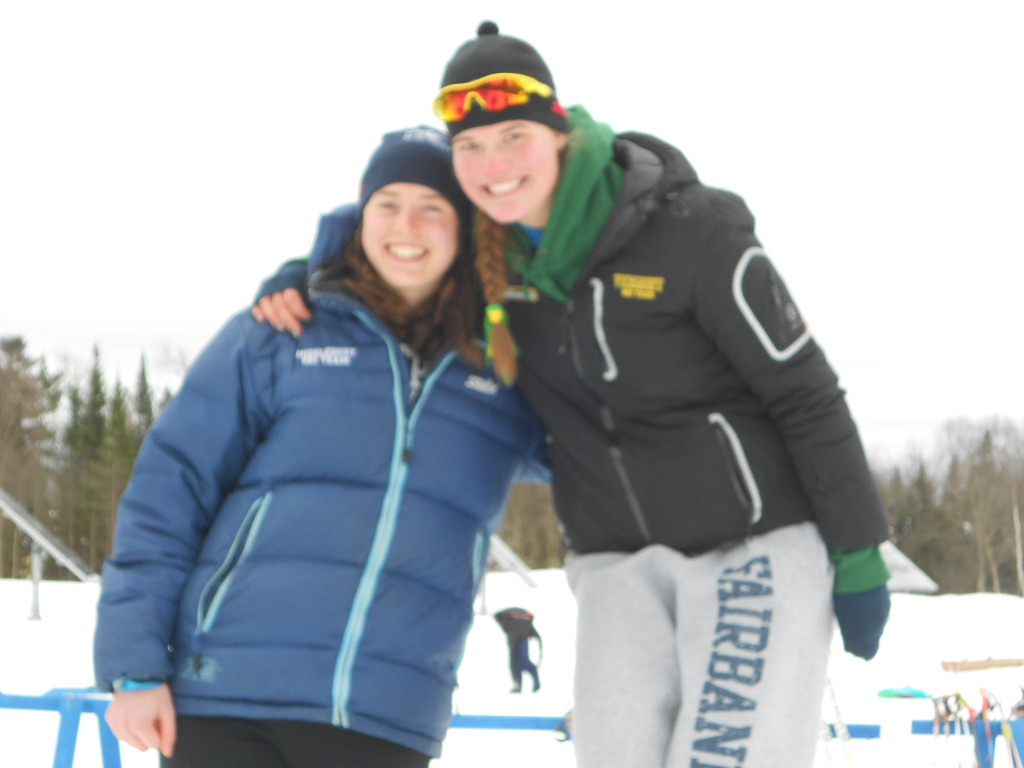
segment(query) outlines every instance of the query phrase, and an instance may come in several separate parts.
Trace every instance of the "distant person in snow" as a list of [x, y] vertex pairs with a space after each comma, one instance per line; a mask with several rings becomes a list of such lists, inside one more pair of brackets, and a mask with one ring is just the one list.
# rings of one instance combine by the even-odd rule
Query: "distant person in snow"
[[179, 391], [147, 435], [119, 508], [113, 554], [105, 564], [94, 648], [98, 686], [115, 694], [106, 716], [117, 737], [137, 749], [159, 748], [163, 768], [425, 768], [439, 753], [448, 726], [456, 672], [473, 614], [473, 600], [513, 479], [525, 472], [545, 474], [543, 428], [516, 390], [499, 387], [481, 354], [478, 291], [467, 232], [468, 205], [453, 176], [447, 139], [436, 129], [417, 127], [388, 134], [370, 159], [341, 249], [309, 279], [309, 295], [318, 315], [299, 340], [256, 322], [247, 310], [231, 319], [192, 366]]
[[[490, 353], [501, 381], [518, 385], [548, 428], [555, 508], [569, 551], [564, 567], [578, 605], [573, 741], [578, 768], [675, 768], [727, 764], [808, 768], [814, 759], [830, 650], [836, 621], [847, 651], [868, 660], [876, 654], [890, 609], [887, 569], [879, 547], [890, 535], [885, 510], [839, 380], [755, 232], [754, 218], [740, 196], [704, 185], [685, 155], [664, 140], [639, 132], [617, 133], [579, 106], [564, 108], [548, 65], [532, 46], [485, 21], [447, 62], [433, 108], [449, 129], [456, 177], [477, 209], [475, 231]], [[715, 117], [688, 110], [690, 83], [715, 71], [649, 72], [639, 65], [598, 86], [630, 123], [639, 103], [692, 123]], [[300, 333], [302, 316], [278, 314], [275, 322]], [[259, 302], [284, 310], [302, 302], [293, 290], [291, 304], [269, 296]], [[569, 48], [579, 42], [576, 29], [561, 31]], [[834, 257], [823, 242], [822, 259]]]
[[[494, 617], [506, 635], [509, 649], [509, 665], [513, 683], [511, 693], [520, 693], [522, 689], [522, 676], [524, 671], [530, 675], [533, 681], [532, 691], [536, 692], [540, 687], [538, 668], [543, 657], [542, 639], [533, 623], [534, 617], [530, 612], [518, 607], [510, 607], [495, 614]], [[538, 650], [538, 659], [535, 664], [530, 657], [530, 639], [536, 639]]]

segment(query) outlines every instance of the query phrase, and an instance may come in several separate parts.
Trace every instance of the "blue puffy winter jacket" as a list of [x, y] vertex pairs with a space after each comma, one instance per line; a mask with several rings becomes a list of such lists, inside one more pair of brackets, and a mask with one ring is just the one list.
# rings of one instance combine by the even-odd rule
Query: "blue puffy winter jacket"
[[474, 372], [448, 352], [421, 382], [393, 334], [361, 304], [339, 295], [315, 296], [315, 317], [298, 340], [255, 322], [247, 310], [232, 319], [197, 359], [181, 388], [147, 436], [119, 510], [114, 550], [104, 569], [95, 646], [98, 685], [108, 691], [118, 678], [170, 680], [178, 713], [329, 722], [437, 756], [450, 719], [451, 697], [491, 534], [497, 529], [512, 480], [545, 471], [543, 428], [516, 390], [499, 386], [491, 373]]

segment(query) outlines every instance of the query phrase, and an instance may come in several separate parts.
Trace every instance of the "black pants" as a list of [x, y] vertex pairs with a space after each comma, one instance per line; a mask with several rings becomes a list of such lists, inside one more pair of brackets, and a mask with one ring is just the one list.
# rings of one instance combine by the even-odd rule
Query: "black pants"
[[178, 735], [172, 758], [161, 758], [161, 768], [426, 768], [431, 758], [404, 746], [323, 723], [280, 720], [258, 720], [224, 717], [178, 716], [177, 721]]

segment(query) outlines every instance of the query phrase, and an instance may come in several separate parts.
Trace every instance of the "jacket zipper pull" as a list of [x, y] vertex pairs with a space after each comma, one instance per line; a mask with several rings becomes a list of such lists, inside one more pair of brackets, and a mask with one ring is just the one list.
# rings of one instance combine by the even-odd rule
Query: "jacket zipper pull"
[[200, 653], [197, 652], [192, 654], [192, 665], [194, 672], [199, 673], [202, 667], [202, 657]]
[[414, 349], [409, 345], [403, 343], [399, 346], [409, 362], [409, 404], [412, 405], [416, 400], [423, 383], [424, 375], [424, 367]]
[[602, 405], [600, 411], [602, 424], [606, 432], [614, 436], [617, 429], [615, 419], [610, 407], [606, 405]]
[[411, 357], [410, 380], [410, 403], [414, 403], [419, 395], [423, 380], [423, 371], [418, 357], [414, 353]]

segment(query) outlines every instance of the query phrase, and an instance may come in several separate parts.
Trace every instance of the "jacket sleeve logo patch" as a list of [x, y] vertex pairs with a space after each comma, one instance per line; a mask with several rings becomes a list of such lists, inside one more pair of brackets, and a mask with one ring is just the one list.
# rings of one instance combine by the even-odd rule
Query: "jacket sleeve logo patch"
[[793, 357], [811, 339], [811, 334], [783, 282], [763, 249], [755, 246], [747, 249], [739, 260], [733, 275], [733, 295], [739, 309], [769, 356], [775, 361], [784, 362]]
[[488, 395], [495, 396], [499, 390], [499, 384], [493, 379], [473, 374], [468, 377], [465, 383], [465, 387]]
[[665, 278], [660, 276], [646, 276], [615, 273], [613, 276], [614, 286], [620, 293], [623, 298], [631, 299], [653, 300], [664, 291]]
[[356, 347], [322, 347], [318, 348], [308, 348], [296, 350], [296, 358], [302, 366], [350, 366], [357, 352]]

